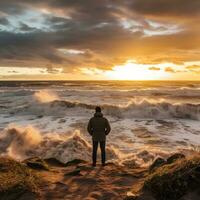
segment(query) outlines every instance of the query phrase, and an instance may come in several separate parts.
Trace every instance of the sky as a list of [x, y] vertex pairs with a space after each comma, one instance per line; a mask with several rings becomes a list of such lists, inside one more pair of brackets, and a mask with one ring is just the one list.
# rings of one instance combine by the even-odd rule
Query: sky
[[124, 80], [200, 80], [200, 0], [87, 0], [0, 0], [0, 80], [101, 80], [105, 79]]

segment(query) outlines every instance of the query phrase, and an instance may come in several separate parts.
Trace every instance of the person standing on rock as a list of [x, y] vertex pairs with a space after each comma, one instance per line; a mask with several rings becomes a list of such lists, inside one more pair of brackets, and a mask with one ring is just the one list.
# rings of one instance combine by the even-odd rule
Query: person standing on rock
[[100, 143], [101, 152], [102, 166], [105, 166], [106, 156], [106, 152], [105, 148], [106, 144], [106, 137], [109, 133], [112, 130], [108, 121], [103, 115], [100, 107], [96, 107], [94, 116], [90, 119], [88, 124], [87, 129], [89, 133], [92, 137], [93, 146], [92, 159], [93, 163], [92, 164], [95, 168], [96, 164], [96, 159], [97, 155], [98, 143]]

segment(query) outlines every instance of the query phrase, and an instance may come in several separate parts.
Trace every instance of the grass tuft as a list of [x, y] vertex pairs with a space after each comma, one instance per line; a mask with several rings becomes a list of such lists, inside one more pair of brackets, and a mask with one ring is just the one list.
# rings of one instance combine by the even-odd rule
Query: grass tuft
[[178, 160], [173, 163], [169, 164], [167, 164], [158, 168], [152, 173], [149, 174], [144, 184], [144, 187], [151, 191], [155, 198], [161, 200], [176, 200], [183, 196], [185, 194], [191, 189], [195, 189], [195, 188], [199, 187], [200, 181], [200, 155], [195, 155], [195, 156], [188, 158]]
[[0, 193], [1, 199], [13, 200], [18, 198], [24, 194], [26, 193], [30, 193], [30, 195], [36, 195], [38, 192], [38, 188], [39, 180], [35, 173], [24, 164], [16, 161], [8, 157], [0, 157]]

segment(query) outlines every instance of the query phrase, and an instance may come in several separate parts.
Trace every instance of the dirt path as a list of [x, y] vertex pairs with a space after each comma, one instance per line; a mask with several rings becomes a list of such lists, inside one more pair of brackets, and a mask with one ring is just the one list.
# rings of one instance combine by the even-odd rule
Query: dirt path
[[85, 163], [66, 167], [51, 167], [49, 171], [43, 171], [39, 172], [42, 177], [44, 181], [41, 188], [41, 193], [42, 199], [55, 200], [61, 199], [72, 200], [120, 200], [124, 199], [128, 191], [133, 190], [137, 190], [142, 182], [144, 174], [144, 169], [126, 169], [123, 167], [112, 164], [108, 164], [106, 167], [98, 166], [95, 168], [91, 167], [89, 163]]

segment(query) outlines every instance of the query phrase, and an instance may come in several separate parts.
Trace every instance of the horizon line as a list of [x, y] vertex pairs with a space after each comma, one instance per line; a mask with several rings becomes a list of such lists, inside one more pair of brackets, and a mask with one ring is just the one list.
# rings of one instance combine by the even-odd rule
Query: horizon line
[[7, 79], [7, 80], [0, 79], [0, 82], [7, 81], [33, 81], [37, 82], [42, 81], [61, 81], [59, 82], [66, 81], [136, 81], [134, 82], [139, 81], [147, 82], [158, 81], [156, 82], [161, 81], [166, 81], [164, 82], [170, 81], [168, 82], [177, 81], [175, 82], [181, 81], [179, 82], [187, 81], [196, 82], [200, 82], [200, 80], [190, 80], [184, 79], [186, 80], [182, 79], [184, 80], [173, 80], [169, 79], [161, 80], [125, 80], [127, 79], [122, 80], [118, 79], [119, 80], [113, 79], [103, 79], [97, 80], [93, 79], [91, 80], [79, 79], [81, 80], [77, 79], [70, 80], [64, 79], [60, 80], [60, 79], [58, 80], [54, 79], [56, 80], [52, 79], [54, 80], [50, 79], [49, 80], [47, 79], [38, 80], [34, 79], [30, 80], [26, 79], [19, 80], [21, 79], [15, 79], [11, 80]]

